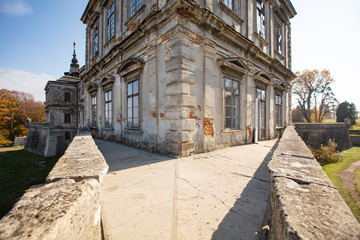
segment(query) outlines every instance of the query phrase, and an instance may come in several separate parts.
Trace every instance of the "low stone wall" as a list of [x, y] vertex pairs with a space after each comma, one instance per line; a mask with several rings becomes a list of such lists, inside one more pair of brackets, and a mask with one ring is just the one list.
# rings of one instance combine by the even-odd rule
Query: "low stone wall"
[[48, 145], [50, 133], [50, 123], [33, 123], [29, 122], [31, 123], [27, 123], [26, 127], [28, 128], [28, 131], [24, 148], [27, 151], [42, 155], [43, 156], [53, 156], [56, 154], [54, 154], [50, 151], [49, 153], [48, 149]]
[[351, 147], [351, 143], [349, 135], [348, 127], [347, 127], [346, 123], [294, 123], [296, 131], [303, 140], [304, 141], [314, 147], [320, 147], [321, 144], [325, 145], [331, 139], [335, 141], [338, 145], [337, 149], [340, 151], [347, 149]]
[[26, 137], [16, 137], [14, 141], [13, 147], [14, 146], [16, 146], [25, 145], [26, 141]]
[[0, 220], [0, 239], [55, 239], [59, 240], [80, 239], [102, 239], [101, 222], [101, 215], [100, 196], [102, 179], [108, 170], [108, 166], [92, 138], [89, 131], [81, 131], [74, 139], [62, 157], [61, 157], [47, 177], [47, 184], [29, 189], [15, 205], [9, 213]]
[[360, 146], [360, 136], [350, 136], [350, 138], [353, 146], [354, 145]]
[[360, 239], [360, 225], [357, 221], [344, 201], [323, 170], [314, 158], [311, 152], [298, 135], [292, 126], [287, 127], [278, 145], [268, 166], [271, 179], [271, 202], [270, 225], [270, 239], [279, 240], [286, 239]]

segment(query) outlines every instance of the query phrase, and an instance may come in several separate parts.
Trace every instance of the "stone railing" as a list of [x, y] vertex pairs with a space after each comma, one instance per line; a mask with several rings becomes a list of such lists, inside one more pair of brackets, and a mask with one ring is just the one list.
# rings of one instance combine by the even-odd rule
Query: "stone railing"
[[0, 239], [55, 239], [59, 240], [82, 239], [102, 239], [101, 222], [101, 215], [100, 196], [102, 179], [108, 170], [108, 166], [92, 138], [89, 131], [81, 131], [73, 140], [63, 156], [59, 160], [49, 174], [46, 180], [48, 183], [40, 186], [36, 186], [28, 190], [14, 206], [10, 212], [0, 220]]
[[314, 158], [311, 152], [295, 131], [293, 127], [287, 127], [269, 164], [269, 169], [271, 180], [271, 202], [270, 225], [270, 239], [360, 239], [360, 225], [355, 218], [346, 204], [321, 167]]

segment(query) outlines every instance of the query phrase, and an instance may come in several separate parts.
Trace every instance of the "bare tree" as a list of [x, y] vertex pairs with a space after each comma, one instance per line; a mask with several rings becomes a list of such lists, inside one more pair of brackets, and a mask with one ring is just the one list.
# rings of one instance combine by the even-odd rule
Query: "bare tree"
[[337, 101], [330, 85], [335, 81], [331, 76], [329, 70], [324, 70], [320, 71], [316, 70], [309, 70], [301, 72], [296, 72], [297, 77], [292, 81], [293, 87], [293, 92], [296, 97], [303, 116], [307, 122], [312, 122], [312, 116], [315, 122], [321, 122], [326, 114], [335, 109], [338, 101]]

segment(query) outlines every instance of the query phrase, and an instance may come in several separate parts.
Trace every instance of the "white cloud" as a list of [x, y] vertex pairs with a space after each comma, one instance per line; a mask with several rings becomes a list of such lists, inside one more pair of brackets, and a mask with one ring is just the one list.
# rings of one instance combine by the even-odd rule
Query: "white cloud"
[[28, 4], [23, 0], [0, 0], [0, 13], [16, 16], [18, 16], [28, 14], [32, 12], [32, 9], [29, 4]]
[[4, 88], [10, 90], [14, 90], [21, 91], [33, 94], [36, 100], [45, 101], [45, 93], [44, 88], [48, 80], [55, 80], [55, 77], [47, 74], [39, 74], [13, 69], [6, 69], [0, 66], [0, 88]]

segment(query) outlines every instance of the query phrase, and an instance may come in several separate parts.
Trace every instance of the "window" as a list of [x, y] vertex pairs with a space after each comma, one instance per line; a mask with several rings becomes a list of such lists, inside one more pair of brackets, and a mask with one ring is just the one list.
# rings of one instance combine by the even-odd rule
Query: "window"
[[64, 101], [66, 102], [70, 102], [71, 98], [70, 95], [71, 97], [70, 92], [65, 92], [64, 97]]
[[64, 123], [71, 123], [71, 114], [69, 113], [65, 113], [64, 118]]
[[233, 0], [223, 0], [223, 2], [229, 9], [234, 10], [234, 5]]
[[240, 82], [236, 80], [231, 79], [227, 77], [225, 77], [225, 116], [226, 120], [225, 123], [225, 127], [231, 129], [240, 129]]
[[128, 83], [127, 88], [127, 103], [128, 117], [127, 115], [128, 122], [127, 127], [130, 129], [138, 129], [139, 127], [139, 79], [136, 80]]
[[110, 6], [110, 7], [107, 12], [107, 40], [109, 41], [114, 35], [115, 24], [114, 20], [115, 10], [114, 1]]
[[257, 17], [257, 32], [261, 37], [265, 38], [265, 7], [263, 1], [264, 0], [258, 0], [256, 1]]
[[142, 0], [129, 0], [130, 9], [129, 16], [130, 17], [131, 17], [141, 8], [142, 4]]
[[65, 132], [65, 140], [70, 140], [71, 138], [70, 132]]
[[259, 108], [259, 124], [261, 128], [265, 128], [266, 115], [266, 111], [265, 107], [266, 99], [265, 90], [260, 88], [257, 88], [256, 92], [256, 96], [260, 103]]
[[112, 123], [112, 90], [108, 90], [110, 91], [106, 91], [104, 95], [105, 109], [105, 125], [106, 127], [110, 127]]
[[99, 29], [100, 28], [96, 27], [93, 32], [93, 54], [94, 56], [98, 53], [99, 49]]
[[281, 55], [282, 53], [282, 43], [283, 39], [282, 34], [282, 30], [281, 26], [277, 26], [276, 31], [276, 49]]
[[280, 127], [282, 126], [282, 96], [277, 94], [275, 96], [275, 102], [276, 108], [275, 106], [276, 118], [276, 125]]
[[97, 108], [97, 100], [95, 95], [94, 94], [91, 98], [91, 107], [92, 121], [92, 125], [94, 125], [95, 127], [96, 123], [96, 116], [97, 112], [96, 114]]

